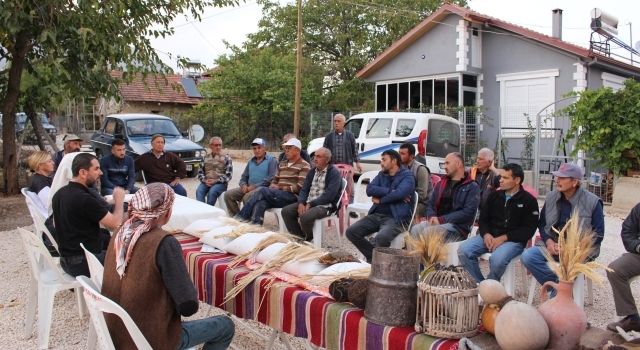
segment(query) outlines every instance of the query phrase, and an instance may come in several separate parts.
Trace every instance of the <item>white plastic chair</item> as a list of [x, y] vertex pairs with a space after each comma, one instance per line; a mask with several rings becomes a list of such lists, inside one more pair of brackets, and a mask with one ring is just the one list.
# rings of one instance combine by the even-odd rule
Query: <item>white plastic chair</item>
[[[102, 264], [94, 254], [85, 248], [84, 244], [80, 243], [80, 247], [84, 250], [85, 255], [88, 265], [92, 281], [96, 287], [96, 289], [101, 290], [103, 279], [104, 268]], [[88, 332], [87, 341], [87, 349], [95, 349], [97, 344], [97, 334], [95, 328], [92, 323], [90, 323]]]
[[103, 265], [94, 254], [86, 249], [83, 243], [80, 243], [80, 246], [84, 251], [88, 265], [91, 276], [90, 277], [97, 289], [101, 290], [103, 279], [104, 267]]
[[[315, 220], [313, 228], [313, 243], [315, 248], [321, 249], [322, 245], [322, 237], [324, 229], [327, 223], [332, 222], [337, 231], [338, 240], [341, 247], [342, 245], [342, 239], [339, 231], [340, 229], [338, 213], [337, 211], [329, 216], [318, 220]], [[345, 192], [347, 184], [347, 180], [343, 178], [341, 181], [341, 190], [340, 195], [337, 201], [337, 207], [339, 207]]]
[[[511, 260], [507, 266], [505, 271], [500, 281], [503, 285], [506, 291], [510, 296], [515, 297], [516, 289], [516, 265], [520, 258], [520, 254]], [[485, 253], [478, 258], [482, 260], [488, 261], [491, 256], [491, 253]]]
[[405, 231], [397, 235], [392, 241], [390, 245], [391, 248], [403, 249], [405, 245], [405, 238], [411, 231], [411, 229], [417, 208], [418, 200], [418, 193], [414, 192], [413, 198], [414, 204], [413, 210], [411, 212], [411, 220], [408, 226]]
[[37, 236], [43, 231], [57, 251], [59, 246], [47, 228], [45, 224], [46, 218], [40, 210], [38, 205], [35, 201], [39, 199], [35, 193], [28, 191], [28, 188], [21, 188], [21, 192], [25, 198], [26, 203], [31, 216], [34, 223], [36, 234]]
[[378, 175], [379, 171], [369, 171], [360, 175], [354, 189], [354, 203], [348, 204], [346, 212], [350, 214], [352, 212], [356, 213], [360, 219], [366, 215], [373, 204], [371, 201], [367, 202], [355, 202], [355, 198], [358, 198], [358, 194], [362, 189], [362, 182], [366, 179], [371, 180]]
[[226, 190], [218, 196], [215, 206], [225, 211], [226, 214], [229, 215], [226, 204], [225, 199]]
[[137, 348], [141, 350], [152, 350], [151, 346], [127, 312], [119, 305], [113, 301], [103, 296], [97, 289], [94, 283], [87, 276], [78, 276], [77, 280], [84, 289], [84, 298], [88, 307], [91, 321], [93, 326], [96, 331], [99, 348], [104, 349], [115, 349], [104, 317], [104, 313], [114, 314], [121, 319], [129, 333]]
[[18, 227], [18, 232], [21, 236], [31, 270], [31, 279], [30, 288], [28, 294], [27, 311], [25, 323], [25, 332], [27, 337], [31, 336], [37, 308], [38, 316], [37, 328], [38, 338], [38, 348], [43, 349], [48, 348], [55, 294], [60, 291], [70, 289], [74, 289], [77, 300], [80, 318], [84, 317], [84, 303], [81, 295], [82, 289], [79, 283], [71, 276], [65, 273], [54, 261], [41, 239], [31, 232]]
[[282, 209], [283, 208], [270, 208], [265, 211], [271, 213], [275, 215], [278, 225], [278, 229], [280, 233], [286, 233], [288, 232], [281, 213]]

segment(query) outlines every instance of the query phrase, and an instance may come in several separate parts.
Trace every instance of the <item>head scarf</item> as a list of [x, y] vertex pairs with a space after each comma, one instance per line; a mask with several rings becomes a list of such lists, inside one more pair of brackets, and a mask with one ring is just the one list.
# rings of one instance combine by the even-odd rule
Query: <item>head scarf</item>
[[127, 265], [130, 259], [135, 245], [140, 236], [156, 227], [158, 219], [167, 213], [172, 207], [174, 201], [175, 195], [174, 191], [167, 185], [163, 183], [152, 183], [137, 191], [129, 203], [128, 211], [129, 217], [116, 234], [114, 241], [114, 245], [116, 257], [116, 269], [121, 278], [124, 277]]

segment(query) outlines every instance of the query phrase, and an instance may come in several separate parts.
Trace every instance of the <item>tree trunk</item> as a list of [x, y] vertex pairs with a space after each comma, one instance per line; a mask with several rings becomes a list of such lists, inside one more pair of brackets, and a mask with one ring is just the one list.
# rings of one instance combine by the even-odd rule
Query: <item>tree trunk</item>
[[15, 45], [11, 51], [11, 57], [10, 66], [5, 98], [2, 102], [3, 124], [3, 129], [2, 133], [3, 141], [3, 186], [7, 194], [19, 194], [19, 189], [17, 171], [16, 144], [15, 129], [15, 109], [19, 98], [21, 79], [27, 53], [32, 45], [29, 42], [29, 32], [23, 31], [16, 36]]
[[[33, 127], [33, 131], [35, 136], [38, 147], [42, 150], [46, 150], [42, 136], [45, 132], [43, 130], [42, 124], [38, 117], [34, 107], [29, 102], [25, 106], [25, 112]], [[26, 123], [25, 125], [25, 133], [26, 131]]]
[[36, 112], [34, 107], [30, 104], [26, 104], [25, 111], [30, 120], [34, 130], [38, 145], [41, 150], [47, 150], [44, 141], [46, 140], [53, 150], [53, 152], [58, 152], [58, 149], [54, 139], [52, 139], [48, 132], [43, 128], [42, 123]]

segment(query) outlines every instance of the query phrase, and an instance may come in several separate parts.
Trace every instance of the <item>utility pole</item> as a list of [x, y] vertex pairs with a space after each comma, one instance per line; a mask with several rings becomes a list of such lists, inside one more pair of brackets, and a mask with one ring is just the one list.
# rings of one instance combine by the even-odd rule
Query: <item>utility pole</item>
[[301, 118], [300, 115], [301, 93], [301, 78], [302, 56], [302, 10], [301, 6], [302, 0], [297, 0], [297, 29], [296, 52], [296, 63], [295, 86], [294, 115], [294, 127], [293, 132], [298, 138], [300, 131], [300, 122]]

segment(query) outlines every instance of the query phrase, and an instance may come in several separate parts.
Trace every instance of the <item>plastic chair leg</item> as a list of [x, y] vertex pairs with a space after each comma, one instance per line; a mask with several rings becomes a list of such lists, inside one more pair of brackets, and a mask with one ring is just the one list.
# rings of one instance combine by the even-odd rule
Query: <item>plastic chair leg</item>
[[33, 328], [37, 309], [38, 297], [38, 288], [37, 281], [31, 276], [29, 286], [28, 296], [26, 308], [25, 329], [25, 337], [30, 338], [33, 334]]
[[584, 308], [584, 304], [585, 296], [584, 294], [585, 290], [585, 278], [583, 274], [579, 274], [576, 278], [573, 284], [573, 293], [574, 301], [580, 308]]
[[49, 338], [52, 320], [52, 315], [54, 303], [55, 291], [54, 289], [44, 287], [38, 289], [38, 320], [37, 324], [38, 340], [38, 349], [47, 349], [48, 347]]
[[535, 293], [537, 282], [535, 278], [536, 277], [531, 276], [529, 287], [528, 297], [527, 300], [527, 304], [532, 305]]
[[315, 220], [313, 228], [313, 244], [316, 249], [321, 249], [322, 244], [323, 226], [323, 220], [321, 219], [319, 220]]
[[96, 331], [93, 325], [93, 323], [90, 318], [89, 322], [89, 326], [87, 338], [87, 345], [86, 345], [88, 350], [94, 350], [98, 348], [98, 346], [97, 341], [98, 343], [97, 335]]
[[518, 258], [515, 258], [510, 261], [502, 278], [505, 289], [507, 293], [513, 297], [515, 297], [516, 289], [515, 283], [516, 277], [516, 270], [515, 266]]
[[81, 287], [78, 287], [74, 288], [74, 293], [76, 297], [78, 309], [79, 314], [80, 318], [84, 318], [85, 312], [87, 311], [87, 307], [83, 296], [83, 290]]

